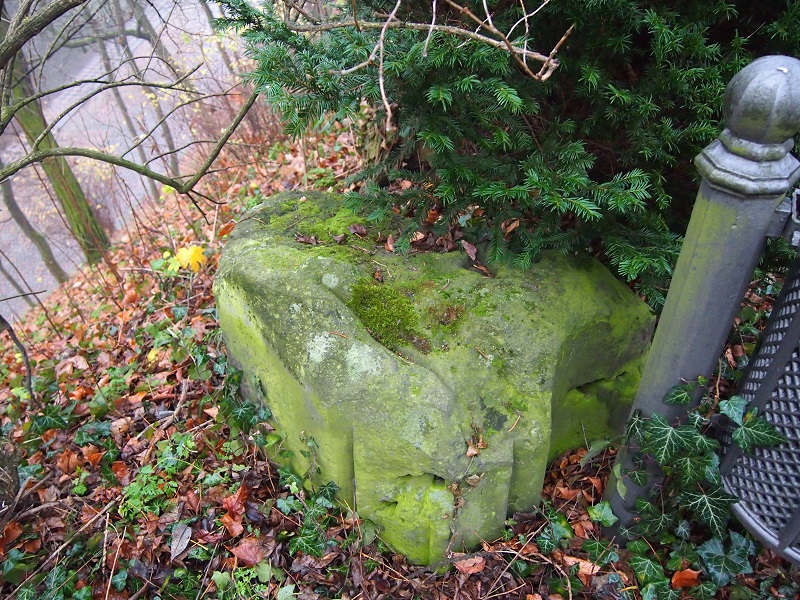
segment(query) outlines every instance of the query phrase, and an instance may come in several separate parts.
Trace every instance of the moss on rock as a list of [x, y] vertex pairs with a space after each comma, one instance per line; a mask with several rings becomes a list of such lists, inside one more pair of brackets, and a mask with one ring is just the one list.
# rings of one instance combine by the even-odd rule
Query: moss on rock
[[410, 341], [421, 334], [417, 330], [417, 316], [410, 298], [394, 287], [387, 284], [378, 284], [374, 281], [362, 280], [351, 287], [351, 299], [348, 304], [360, 321], [378, 341], [389, 347], [395, 347]]

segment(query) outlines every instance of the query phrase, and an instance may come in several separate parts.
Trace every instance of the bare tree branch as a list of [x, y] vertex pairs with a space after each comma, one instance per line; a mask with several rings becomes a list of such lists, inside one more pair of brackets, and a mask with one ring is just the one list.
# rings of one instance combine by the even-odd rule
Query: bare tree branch
[[0, 168], [0, 181], [4, 180], [30, 165], [41, 162], [50, 157], [65, 156], [84, 157], [124, 168], [174, 188], [178, 193], [187, 194], [194, 192], [194, 187], [205, 174], [219, 155], [222, 149], [257, 99], [257, 93], [252, 93], [235, 118], [218, 139], [201, 166], [192, 177], [185, 181], [165, 175], [138, 163], [118, 156], [90, 148], [68, 147], [61, 147], [33, 150], [23, 157]]
[[[507, 52], [518, 66], [527, 76], [540, 81], [548, 79], [559, 65], [556, 53], [573, 28], [569, 28], [557, 46], [547, 55], [528, 49], [528, 19], [540, 11], [551, 0], [545, 0], [533, 11], [525, 14], [506, 34], [494, 25], [491, 11], [484, 0], [485, 19], [479, 18], [467, 7], [452, 0], [443, 0], [448, 6], [478, 26], [474, 31], [459, 25], [449, 25], [437, 23], [437, 9], [436, 0], [432, 0], [432, 18], [430, 23], [420, 23], [401, 20], [396, 17], [401, 1], [384, 21], [366, 21], [354, 19], [324, 21], [313, 16], [292, 0], [285, 0], [284, 23], [290, 29], [297, 32], [317, 33], [351, 27], [361, 30], [381, 30], [380, 38], [367, 60], [355, 66], [340, 72], [339, 74], [349, 74], [373, 64], [383, 51], [386, 31], [390, 29], [407, 29], [427, 32], [429, 39], [434, 31], [449, 34], [463, 39], [472, 40]], [[511, 36], [520, 22], [524, 22], [526, 32], [522, 46], [511, 41]], [[539, 70], [535, 72], [527, 64], [528, 59], [541, 63]], [[292, 17], [291, 10], [298, 12], [298, 17]], [[299, 16], [303, 17], [304, 21], [299, 20]]]
[[71, 10], [88, 2], [88, 0], [55, 0], [29, 17], [27, 13], [32, 2], [26, 2], [20, 9], [12, 20], [2, 42], [0, 42], [0, 69], [6, 69], [10, 60], [29, 41], [57, 19]]

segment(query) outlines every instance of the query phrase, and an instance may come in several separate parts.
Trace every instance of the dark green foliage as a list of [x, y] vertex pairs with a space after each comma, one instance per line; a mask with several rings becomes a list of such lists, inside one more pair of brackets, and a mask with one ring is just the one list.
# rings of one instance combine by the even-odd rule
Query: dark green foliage
[[[542, 250], [588, 251], [606, 260], [655, 306], [661, 305], [680, 242], [679, 238], [698, 186], [691, 159], [719, 133], [722, 95], [729, 78], [758, 54], [796, 53], [800, 18], [798, 2], [749, 3], [728, 1], [566, 0], [551, 3], [530, 20], [529, 39], [539, 52], [549, 53], [570, 25], [576, 27], [558, 53], [561, 65], [545, 83], [525, 76], [504, 51], [448, 34], [395, 28], [387, 30], [383, 58], [385, 93], [393, 108], [391, 127], [382, 133], [390, 145], [382, 160], [359, 176], [369, 182], [353, 205], [370, 205], [376, 218], [399, 205], [407, 218], [406, 237], [395, 245], [402, 249], [429, 209], [436, 208], [443, 217], [434, 228], [441, 231], [459, 222], [472, 241], [489, 239], [488, 259], [528, 266]], [[322, 117], [358, 120], [366, 106], [375, 127], [382, 128], [386, 115], [379, 87], [379, 61], [375, 55], [367, 68], [351, 69], [369, 59], [381, 31], [342, 26], [311, 35], [289, 30], [279, 9], [270, 2], [262, 13], [242, 0], [220, 0], [226, 14], [220, 26], [239, 28], [258, 67], [250, 76], [269, 101], [283, 112], [289, 132], [298, 136]], [[498, 28], [505, 31], [520, 18], [520, 4], [501, 0], [488, 3]], [[383, 21], [394, 5], [380, 0], [357, 2], [360, 20]], [[398, 20], [431, 23], [430, 2], [403, 2]], [[474, 24], [440, 2], [436, 21], [472, 29]], [[325, 22], [351, 19], [349, 2], [330, 7]], [[416, 184], [400, 194], [388, 194], [386, 184], [402, 178]], [[482, 16], [483, 3], [471, 0], [463, 4]]]

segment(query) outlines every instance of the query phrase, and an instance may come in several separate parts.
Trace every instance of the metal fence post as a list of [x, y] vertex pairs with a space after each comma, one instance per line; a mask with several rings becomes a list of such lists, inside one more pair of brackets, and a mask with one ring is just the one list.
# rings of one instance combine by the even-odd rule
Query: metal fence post
[[[646, 416], [658, 411], [672, 421], [686, 414], [686, 407], [664, 405], [662, 400], [672, 386], [712, 374], [759, 257], [776, 208], [800, 176], [800, 162], [789, 153], [794, 144], [792, 138], [800, 129], [800, 60], [783, 56], [768, 56], [756, 60], [739, 72], [729, 83], [724, 96], [724, 117], [727, 129], [694, 160], [702, 180], [683, 245], [633, 408]], [[605, 493], [622, 526], [631, 526], [634, 518], [632, 511], [637, 498], [645, 495], [645, 491], [626, 479], [627, 494], [620, 497], [613, 475]], [[631, 467], [628, 452], [622, 448], [617, 459], [623, 471]]]

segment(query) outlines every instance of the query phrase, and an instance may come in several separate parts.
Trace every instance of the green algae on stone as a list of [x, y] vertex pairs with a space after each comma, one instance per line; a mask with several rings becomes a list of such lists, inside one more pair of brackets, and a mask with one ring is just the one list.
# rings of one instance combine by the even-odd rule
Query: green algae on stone
[[[373, 256], [331, 240], [352, 217], [342, 211], [340, 196], [293, 193], [272, 197], [237, 224], [221, 257], [215, 287], [219, 317], [231, 361], [245, 371], [242, 394], [268, 404], [289, 456], [280, 460], [302, 475], [312, 466], [304, 440], [315, 439], [315, 483], [336, 482], [340, 498], [380, 528], [383, 539], [415, 563], [430, 564], [442, 559], [445, 551], [464, 551], [501, 534], [508, 513], [532, 510], [539, 500], [545, 470], [554, 451], [584, 444], [584, 435], [611, 436], [618, 432], [637, 383], [653, 320], [647, 307], [597, 262], [547, 254], [528, 271], [500, 267], [494, 280], [464, 268], [459, 253], [399, 256], [372, 245]], [[489, 446], [468, 457], [468, 442], [479, 431]], [[317, 235], [323, 242], [316, 247], [295, 242], [294, 234]], [[376, 261], [384, 265], [385, 283], [371, 281]], [[430, 353], [418, 342], [429, 341]]]

